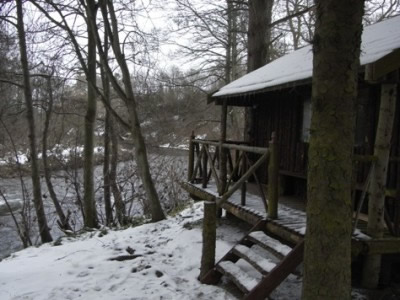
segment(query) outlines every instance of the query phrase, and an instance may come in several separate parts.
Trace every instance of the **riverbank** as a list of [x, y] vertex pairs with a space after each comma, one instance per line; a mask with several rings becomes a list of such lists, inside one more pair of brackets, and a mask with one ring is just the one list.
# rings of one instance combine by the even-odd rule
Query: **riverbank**
[[[186, 165], [186, 151], [177, 151], [169, 149], [155, 149], [149, 156], [151, 170], [162, 205], [166, 212], [172, 211], [188, 201], [188, 195], [182, 191], [177, 182], [184, 177]], [[53, 183], [57, 196], [62, 203], [64, 211], [71, 211], [70, 220], [74, 230], [80, 230], [82, 226], [81, 210], [77, 195], [77, 191], [83, 196], [82, 183], [82, 169], [53, 171]], [[135, 161], [130, 160], [118, 164], [118, 179], [128, 215], [133, 218], [138, 217], [145, 217], [149, 212], [144, 189], [136, 171]], [[22, 244], [18, 236], [15, 224], [3, 200], [0, 204], [0, 258], [22, 248]], [[21, 223], [21, 208], [24, 197], [21, 188], [20, 178], [0, 178], [0, 187], [9, 201], [13, 206], [15, 215]], [[45, 209], [49, 225], [54, 239], [64, 235], [59, 229], [56, 222], [58, 218], [42, 177], [42, 191]], [[95, 181], [95, 195], [99, 220], [103, 222], [105, 217], [103, 195], [103, 169], [101, 164], [94, 169]], [[32, 231], [30, 235], [34, 244], [38, 243], [36, 228], [35, 214], [30, 200], [31, 182], [30, 176], [22, 177], [26, 191], [25, 196], [27, 207], [26, 213], [29, 218], [29, 227]]]

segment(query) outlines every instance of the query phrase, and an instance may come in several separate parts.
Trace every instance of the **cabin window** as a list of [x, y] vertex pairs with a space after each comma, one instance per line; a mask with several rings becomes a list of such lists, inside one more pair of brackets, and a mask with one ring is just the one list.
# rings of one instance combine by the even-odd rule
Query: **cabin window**
[[310, 138], [311, 117], [312, 116], [311, 98], [307, 99], [303, 102], [303, 114], [302, 125], [301, 138], [302, 142], [308, 143]]

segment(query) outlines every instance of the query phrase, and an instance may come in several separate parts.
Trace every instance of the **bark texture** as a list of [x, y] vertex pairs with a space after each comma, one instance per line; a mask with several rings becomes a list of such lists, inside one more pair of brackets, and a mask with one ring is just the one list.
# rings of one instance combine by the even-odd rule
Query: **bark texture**
[[265, 65], [269, 60], [269, 56], [268, 51], [271, 38], [271, 34], [269, 25], [271, 24], [272, 14], [273, 0], [249, 0], [249, 16], [248, 39], [248, 54], [247, 69], [248, 73]]
[[[269, 60], [269, 48], [271, 40], [271, 32], [270, 26], [272, 18], [272, 9], [274, 1], [272, 0], [249, 0], [249, 14], [248, 37], [248, 46], [247, 69], [247, 73], [251, 72], [265, 65]], [[245, 108], [245, 124], [244, 137], [245, 141], [253, 142], [254, 138], [254, 107]]]
[[[94, 134], [96, 117], [97, 101], [97, 96], [95, 87], [96, 81], [96, 46], [94, 34], [89, 29], [89, 23], [88, 26], [88, 40], [87, 75], [87, 86], [88, 90], [87, 101], [87, 106], [85, 118], [85, 130], [84, 153], [84, 196], [83, 200], [85, 215], [85, 227], [94, 228], [98, 226], [97, 221], [97, 216], [94, 189]], [[97, 9], [94, 3], [88, 2], [86, 10], [87, 9], [95, 18]]]
[[313, 63], [312, 106], [313, 110], [309, 154], [308, 179], [307, 227], [305, 249], [303, 290], [302, 299], [312, 300], [317, 299], [351, 299], [351, 216], [352, 212], [351, 199], [352, 157], [354, 141], [355, 105], [357, 94], [357, 72], [358, 72], [364, 1], [330, 0], [318, 0], [317, 5], [317, 15], [316, 30], [313, 45], [314, 58]]
[[[104, 151], [103, 174], [104, 196], [105, 211], [106, 217], [106, 223], [108, 226], [112, 224], [113, 220], [113, 215], [111, 201], [111, 189], [110, 170], [111, 148], [111, 138], [110, 134], [111, 120], [112, 116], [108, 110], [106, 110], [105, 118], [104, 133]], [[109, 82], [106, 74], [103, 67], [101, 70], [101, 74], [103, 86], [105, 101], [110, 102], [110, 95]], [[107, 49], [107, 46], [104, 47]]]
[[46, 216], [44, 210], [42, 197], [38, 162], [37, 159], [37, 151], [35, 127], [35, 122], [33, 106], [32, 93], [30, 81], [29, 69], [27, 55], [27, 51], [23, 18], [22, 0], [16, 0], [17, 11], [18, 33], [20, 54], [20, 58], [23, 76], [24, 90], [24, 95], [26, 107], [26, 113], [29, 129], [30, 158], [31, 160], [31, 171], [33, 194], [34, 205], [37, 217], [39, 231], [42, 243], [51, 242], [52, 238], [47, 223]]
[[[390, 146], [392, 135], [397, 96], [397, 84], [386, 83], [381, 85], [381, 96], [379, 118], [374, 148], [374, 155], [377, 159], [371, 181], [369, 192], [368, 221], [367, 231], [370, 236], [374, 238], [382, 238], [385, 226], [384, 214], [385, 208], [385, 197], [387, 174], [390, 152]], [[371, 255], [366, 257], [363, 273], [362, 283], [364, 287], [371, 288], [377, 288], [381, 266], [381, 255]]]

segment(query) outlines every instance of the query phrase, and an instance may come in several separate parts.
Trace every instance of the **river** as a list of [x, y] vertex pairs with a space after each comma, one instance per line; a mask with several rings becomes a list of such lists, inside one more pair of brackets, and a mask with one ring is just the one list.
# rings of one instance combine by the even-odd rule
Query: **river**
[[[169, 209], [181, 201], [187, 201], [187, 195], [182, 193], [176, 181], [184, 177], [187, 151], [171, 149], [159, 149], [152, 152], [149, 157], [153, 177], [164, 208]], [[78, 230], [82, 228], [82, 221], [80, 209], [77, 199], [74, 182], [79, 182], [79, 191], [83, 197], [82, 184], [82, 169], [76, 171], [58, 171], [53, 174], [52, 181], [58, 198], [61, 202], [65, 213], [68, 209], [71, 213], [70, 223], [74, 229]], [[141, 216], [146, 209], [145, 197], [142, 185], [135, 171], [135, 164], [129, 161], [118, 164], [118, 169], [121, 191], [126, 202], [128, 211], [130, 216]], [[22, 243], [18, 235], [15, 224], [4, 200], [0, 198], [0, 259], [22, 248]], [[23, 199], [20, 178], [6, 178], [0, 180], [0, 188], [12, 208], [15, 216], [20, 222]], [[65, 234], [59, 230], [56, 222], [57, 218], [53, 204], [48, 194], [47, 187], [42, 177], [42, 190], [44, 205], [49, 225], [54, 240]], [[95, 179], [95, 194], [99, 219], [104, 221], [104, 213], [102, 179], [102, 166], [97, 166], [94, 171]], [[37, 225], [34, 211], [33, 204], [30, 200], [25, 202], [32, 207], [26, 211], [30, 214], [30, 222], [32, 243], [36, 245], [40, 243], [36, 229]], [[31, 199], [31, 177], [24, 177], [23, 179], [27, 192], [27, 199]]]

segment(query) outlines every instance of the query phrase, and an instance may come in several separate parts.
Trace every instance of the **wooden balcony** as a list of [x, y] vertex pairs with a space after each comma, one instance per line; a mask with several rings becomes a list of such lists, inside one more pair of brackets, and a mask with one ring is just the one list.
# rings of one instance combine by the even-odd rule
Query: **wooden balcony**
[[[278, 180], [279, 176], [277, 147], [273, 137], [270, 142], [268, 148], [258, 147], [251, 147], [243, 143], [197, 140], [192, 138], [190, 142], [188, 173], [188, 181], [182, 183], [183, 188], [196, 200], [215, 201], [219, 207], [224, 209], [230, 214], [252, 225], [257, 224], [261, 219], [266, 219], [265, 230], [281, 239], [287, 244], [294, 245], [303, 240], [306, 229], [306, 221], [305, 204], [300, 200], [296, 201], [292, 198], [278, 195]], [[383, 239], [372, 239], [363, 232], [366, 227], [367, 220], [360, 218], [358, 213], [352, 238], [352, 251], [354, 258], [360, 254], [381, 254], [400, 253], [400, 238], [393, 236], [388, 229]], [[266, 184], [261, 183], [258, 178], [259, 172], [266, 172], [268, 180]]]

